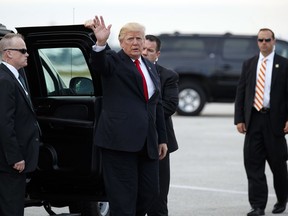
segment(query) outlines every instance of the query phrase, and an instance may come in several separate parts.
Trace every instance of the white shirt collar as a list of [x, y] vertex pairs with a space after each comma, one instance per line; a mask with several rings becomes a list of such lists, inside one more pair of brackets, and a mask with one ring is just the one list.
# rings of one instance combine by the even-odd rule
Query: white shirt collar
[[13, 66], [6, 62], [1, 62], [8, 67], [8, 68], [13, 74], [16, 78], [17, 80], [19, 77], [19, 73], [17, 69]]
[[268, 59], [267, 60], [271, 62], [272, 61], [273, 61], [275, 53], [274, 51], [272, 52], [268, 55], [269, 56], [264, 57], [260, 51], [259, 58], [260, 59], [258, 60], [263, 61], [264, 58]]

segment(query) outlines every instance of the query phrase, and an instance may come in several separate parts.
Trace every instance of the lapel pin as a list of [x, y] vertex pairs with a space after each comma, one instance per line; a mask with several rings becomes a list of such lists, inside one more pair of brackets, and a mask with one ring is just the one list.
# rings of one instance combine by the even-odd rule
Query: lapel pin
[[279, 64], [277, 64], [276, 63], [275, 68], [279, 68]]

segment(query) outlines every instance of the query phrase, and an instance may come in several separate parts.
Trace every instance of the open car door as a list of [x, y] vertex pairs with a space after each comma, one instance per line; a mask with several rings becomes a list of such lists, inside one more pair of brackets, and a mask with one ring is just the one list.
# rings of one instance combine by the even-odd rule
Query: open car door
[[29, 55], [28, 64], [24, 72], [26, 77], [35, 111], [42, 131], [42, 143], [40, 149], [39, 161], [37, 170], [31, 175], [27, 185], [27, 192], [29, 199], [43, 201], [55, 206], [68, 206], [74, 210], [84, 200], [88, 202], [101, 201], [105, 200], [105, 194], [101, 172], [101, 154], [93, 144], [94, 132], [101, 109], [101, 79], [90, 71], [89, 60], [92, 45], [95, 44], [91, 31], [83, 26], [74, 25], [71, 26], [33, 27], [15, 28], [24, 36]]

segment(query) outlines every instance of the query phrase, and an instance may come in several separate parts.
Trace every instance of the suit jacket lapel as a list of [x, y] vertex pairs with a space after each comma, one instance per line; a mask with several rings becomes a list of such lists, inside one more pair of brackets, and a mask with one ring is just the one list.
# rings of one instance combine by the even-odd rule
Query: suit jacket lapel
[[119, 53], [120, 57], [125, 63], [125, 65], [129, 65], [128, 66], [131, 70], [128, 71], [133, 71], [133, 76], [137, 85], [137, 92], [140, 94], [138, 95], [144, 99], [145, 99], [143, 86], [142, 81], [142, 77], [139, 72], [134, 63], [131, 59], [127, 54], [125, 54], [123, 50], [121, 50], [117, 53]]
[[143, 58], [142, 59], [147, 69], [153, 83], [156, 91], [158, 91], [160, 86], [159, 87], [160, 82], [160, 78], [158, 73], [156, 69], [156, 65], [154, 68], [151, 68], [147, 62], [149, 60], [147, 60]]
[[252, 66], [251, 70], [253, 71], [252, 80], [253, 87], [255, 88], [256, 84], [257, 74], [257, 67], [259, 56], [258, 56], [254, 58], [252, 63], [251, 66], [252, 64], [251, 68]]
[[[139, 94], [144, 99], [145, 99], [144, 92], [143, 88], [142, 77], [136, 67], [134, 63], [131, 59], [127, 54], [125, 54], [123, 50], [120, 50], [118, 53], [121, 59], [132, 69], [135, 80], [136, 84], [137, 82], [137, 87]], [[147, 69], [153, 83], [155, 87], [155, 91], [158, 92], [159, 92], [160, 84], [159, 86], [160, 80], [160, 79], [157, 73], [156, 68], [155, 69], [151, 68], [147, 62], [149, 60], [147, 60], [141, 56], [142, 60], [144, 63]]]
[[271, 86], [271, 90], [272, 88], [272, 87], [275, 83], [276, 77], [278, 76], [280, 67], [281, 66], [277, 54], [274, 55], [272, 70]]
[[32, 103], [30, 99], [28, 97], [30, 96], [27, 96], [25, 91], [19, 82], [11, 71], [3, 64], [1, 64], [1, 66], [4, 72], [8, 73], [6, 74], [8, 75], [14, 80], [17, 86], [20, 90], [20, 91], [26, 102], [33, 112], [34, 112], [34, 110], [31, 103]]

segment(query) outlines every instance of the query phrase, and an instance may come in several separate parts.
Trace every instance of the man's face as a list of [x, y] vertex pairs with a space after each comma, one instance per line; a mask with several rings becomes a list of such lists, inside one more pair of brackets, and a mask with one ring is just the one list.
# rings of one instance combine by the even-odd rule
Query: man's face
[[142, 55], [147, 59], [153, 63], [157, 60], [160, 54], [160, 51], [156, 51], [157, 45], [155, 41], [145, 40], [144, 46], [143, 48]]
[[260, 31], [258, 34], [258, 45], [260, 52], [264, 55], [262, 56], [267, 56], [272, 52], [273, 52], [274, 47], [275, 43], [275, 39], [272, 38], [272, 34], [271, 32], [267, 30], [268, 31]]
[[120, 43], [121, 46], [124, 51], [127, 55], [133, 59], [137, 59], [141, 56], [143, 48], [144, 42], [144, 36], [142, 32], [138, 32], [128, 32]]
[[[9, 63], [15, 67], [17, 69], [27, 66], [27, 59], [29, 55], [27, 52], [25, 53], [20, 52], [19, 50], [27, 50], [25, 42], [21, 38], [15, 37], [13, 40], [11, 47], [7, 47], [4, 49], [8, 49], [4, 52], [8, 52], [5, 54], [7, 55], [9, 59]], [[14, 49], [16, 50], [13, 50]]]

